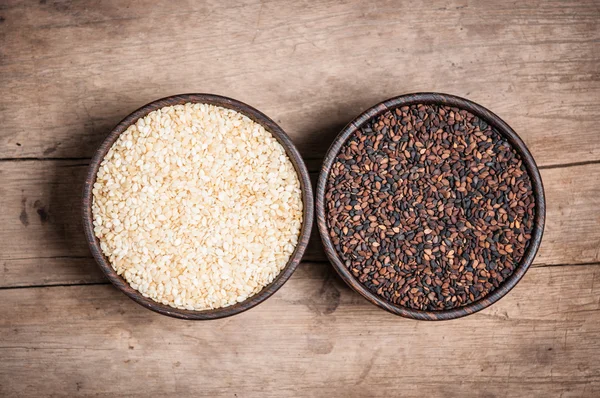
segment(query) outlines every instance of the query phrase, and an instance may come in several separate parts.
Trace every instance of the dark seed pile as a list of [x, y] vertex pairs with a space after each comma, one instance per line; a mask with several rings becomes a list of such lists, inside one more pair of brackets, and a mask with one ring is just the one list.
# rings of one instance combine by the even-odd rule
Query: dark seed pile
[[497, 288], [518, 266], [530, 241], [535, 211], [535, 205], [531, 182], [520, 157], [503, 137], [483, 120], [464, 110], [438, 105], [414, 105], [395, 109], [369, 121], [346, 141], [333, 164], [328, 180], [325, 197], [328, 227], [334, 247], [354, 277], [371, 291], [388, 301], [413, 309], [438, 310], [460, 307], [484, 297]]

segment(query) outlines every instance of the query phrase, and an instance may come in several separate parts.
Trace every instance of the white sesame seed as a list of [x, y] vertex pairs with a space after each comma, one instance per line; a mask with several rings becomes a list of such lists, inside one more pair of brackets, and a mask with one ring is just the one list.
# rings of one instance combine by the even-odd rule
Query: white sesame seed
[[284, 149], [264, 127], [235, 111], [211, 105], [189, 103], [164, 108], [150, 113], [133, 124], [119, 137], [101, 163], [93, 189], [93, 206], [94, 232], [99, 239], [101, 248], [118, 274], [123, 276], [133, 288], [155, 301], [179, 308], [198, 310], [218, 308], [241, 302], [257, 293], [274, 280], [287, 263], [297, 244], [302, 220], [301, 190], [297, 174]]

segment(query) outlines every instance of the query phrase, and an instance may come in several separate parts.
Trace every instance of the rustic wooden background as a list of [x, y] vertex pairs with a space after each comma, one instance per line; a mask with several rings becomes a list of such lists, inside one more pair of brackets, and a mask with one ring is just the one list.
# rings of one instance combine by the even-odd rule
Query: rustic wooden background
[[[343, 1], [107, 1], [0, 0], [0, 393], [1, 397], [80, 396], [183, 396], [272, 397], [291, 396], [600, 397], [600, 67], [600, 1], [484, 1], [456, 0], [432, 2], [347, 0]], [[467, 97], [498, 113], [523, 137], [542, 170], [548, 203], [546, 234], [533, 268], [505, 299], [478, 314], [455, 321], [428, 323], [398, 318], [374, 307], [339, 281], [323, 254], [316, 231], [304, 262], [289, 282], [271, 299], [249, 312], [224, 320], [194, 323], [172, 319], [144, 310], [107, 283], [88, 253], [80, 222], [80, 196], [89, 158], [112, 126], [134, 109], [152, 100], [175, 93], [206, 92], [226, 95], [251, 104], [278, 121], [298, 145], [311, 170], [316, 173], [325, 150], [343, 125], [364, 109], [390, 96], [419, 91], [440, 91]]]

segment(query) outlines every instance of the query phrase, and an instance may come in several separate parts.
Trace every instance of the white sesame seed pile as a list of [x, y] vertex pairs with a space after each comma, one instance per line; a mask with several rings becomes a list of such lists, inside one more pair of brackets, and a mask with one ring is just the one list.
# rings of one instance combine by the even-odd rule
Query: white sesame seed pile
[[93, 204], [94, 232], [99, 239], [102, 250], [118, 274], [123, 276], [133, 288], [155, 301], [178, 308], [193, 310], [204, 310], [228, 306], [245, 300], [272, 282], [287, 263], [297, 244], [302, 221], [302, 204], [300, 183], [296, 172], [283, 147], [264, 127], [238, 112], [213, 105], [187, 103], [151, 112], [121, 134], [101, 163], [93, 189]]

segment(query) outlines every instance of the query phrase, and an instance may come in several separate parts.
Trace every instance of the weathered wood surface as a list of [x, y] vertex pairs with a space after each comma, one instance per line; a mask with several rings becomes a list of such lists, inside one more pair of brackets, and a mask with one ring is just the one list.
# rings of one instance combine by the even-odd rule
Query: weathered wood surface
[[[596, 0], [515, 2], [463, 0], [434, 1], [422, 6], [409, 1], [256, 1], [156, 2], [140, 0], [86, 2], [61, 0], [0, 0], [0, 264], [0, 397], [78, 396], [294, 396], [600, 397], [600, 128], [600, 3]], [[86, 248], [80, 221], [81, 186], [89, 158], [113, 125], [136, 108], [159, 97], [183, 92], [208, 92], [230, 96], [253, 105], [277, 121], [293, 138], [313, 172], [319, 169], [322, 156], [342, 126], [367, 107], [386, 98], [415, 91], [440, 91], [467, 97], [493, 110], [519, 133], [542, 168], [548, 206], [545, 236], [533, 268], [506, 298], [478, 314], [451, 322], [427, 323], [399, 319], [376, 308], [340, 283], [325, 258], [315, 229], [305, 260], [291, 280], [271, 299], [245, 314], [219, 321], [192, 323], [167, 318], [143, 309], [106, 283]]]
[[600, 395], [600, 362], [596, 359], [600, 348], [600, 270], [592, 266], [534, 267], [512, 292], [489, 309], [464, 319], [435, 323], [427, 323], [398, 318], [372, 306], [334, 277], [328, 264], [302, 265], [289, 282], [271, 298], [254, 309], [234, 317], [207, 323], [174, 320], [143, 309], [109, 285], [0, 290], [0, 327], [1, 343], [0, 396], [39, 396], [39, 392], [52, 392], [54, 396], [96, 395], [125, 397], [153, 395], [255, 397], [309, 396], [422, 397], [438, 396], [449, 397], [477, 396], [498, 397], [562, 396], [567, 397], [596, 396]]
[[522, 2], [450, 0], [433, 2], [421, 8], [408, 1], [319, 1], [315, 2], [255, 1], [170, 2], [157, 6], [154, 2], [110, 0], [95, 3], [64, 1], [14, 1], [5, 1], [1, 7], [0, 100], [0, 158], [27, 157], [90, 157], [110, 128], [134, 109], [162, 96], [186, 92], [209, 92], [230, 96], [253, 105], [275, 119], [293, 137], [305, 157], [321, 158], [333, 136], [359, 112], [388, 97], [416, 91], [440, 91], [467, 97], [495, 111], [520, 133], [541, 166], [600, 160], [600, 143], [597, 126], [600, 122], [599, 5], [595, 0], [567, 2], [538, 0]]

